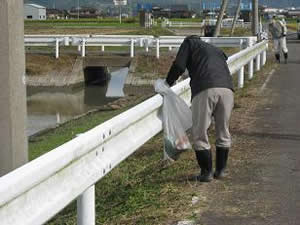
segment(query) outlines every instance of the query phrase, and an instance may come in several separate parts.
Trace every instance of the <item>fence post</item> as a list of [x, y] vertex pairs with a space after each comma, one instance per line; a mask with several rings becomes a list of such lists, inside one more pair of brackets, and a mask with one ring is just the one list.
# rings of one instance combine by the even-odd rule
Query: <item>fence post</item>
[[160, 57], [160, 41], [158, 37], [156, 40], [156, 56], [158, 60]]
[[239, 70], [238, 77], [238, 88], [243, 88], [244, 86], [244, 66]]
[[59, 39], [56, 39], [56, 59], [59, 58]]
[[130, 55], [132, 59], [134, 56], [134, 44], [135, 40], [133, 39], [131, 39], [131, 46]]
[[257, 71], [255, 72], [260, 71], [260, 58], [261, 58], [259, 53], [256, 57], [256, 64], [255, 71]]
[[95, 187], [94, 185], [90, 187], [83, 193], [83, 194], [78, 197], [77, 202], [77, 224], [80, 225], [95, 225]]

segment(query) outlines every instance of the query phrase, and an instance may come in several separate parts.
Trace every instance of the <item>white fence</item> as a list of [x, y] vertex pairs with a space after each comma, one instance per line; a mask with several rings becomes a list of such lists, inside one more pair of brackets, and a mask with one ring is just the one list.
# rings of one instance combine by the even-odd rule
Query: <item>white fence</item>
[[[200, 22], [183, 22], [171, 21], [167, 20], [162, 23], [162, 26], [164, 27], [175, 28], [173, 27], [180, 28], [204, 28], [206, 24], [207, 25], [216, 25], [217, 21], [217, 19], [210, 19]], [[236, 23], [236, 27], [245, 28], [249, 28], [251, 27], [251, 23], [249, 22], [244, 22], [244, 21], [239, 19]], [[231, 28], [233, 23], [233, 19], [223, 19], [221, 25], [222, 28]]]
[[[251, 46], [257, 41], [257, 37], [201, 37], [201, 41], [202, 40], [215, 46], [220, 47], [237, 47], [242, 49]], [[156, 48], [156, 55], [158, 59], [160, 56], [160, 48], [169, 48], [170, 51], [173, 48], [179, 48], [185, 37], [186, 36], [161, 36], [151, 43], [152, 47], [153, 46], [155, 42]]]
[[[25, 42], [25, 46], [55, 46], [55, 53], [57, 59], [59, 56], [59, 46], [76, 46], [81, 53], [81, 57], [85, 57], [86, 53], [86, 48], [90, 46], [101, 47], [101, 50], [104, 51], [106, 46], [127, 46], [130, 50], [130, 56], [134, 58], [135, 52], [135, 48], [138, 47], [145, 48], [145, 51], [148, 52], [150, 48], [156, 48], [156, 55], [158, 59], [160, 56], [160, 48], [169, 48], [170, 50], [173, 48], [178, 48], [183, 41], [186, 36], [163, 36], [156, 38], [152, 36], [140, 35], [26, 35], [24, 40]], [[216, 46], [221, 47], [237, 47], [244, 48], [249, 46], [258, 39], [254, 37], [220, 37], [216, 38], [212, 37], [204, 37], [201, 39]]]
[[[77, 199], [77, 203], [78, 225], [95, 225], [95, 183], [98, 181], [121, 162], [133, 153], [146, 142], [162, 130], [162, 123], [160, 109], [164, 100], [159, 94], [155, 96], [70, 141], [0, 178], [0, 220], [1, 225], [37, 225], [45, 223], [75, 199]], [[246, 49], [232, 56], [228, 60], [228, 64], [232, 74], [239, 71], [239, 87], [243, 87], [244, 77], [243, 73], [245, 64], [253, 67], [253, 60], [256, 59], [256, 70], [260, 69], [260, 63], [265, 64], [266, 60], [266, 50], [268, 46], [267, 40]], [[190, 105], [190, 94], [189, 79], [186, 79], [171, 88]], [[251, 79], [253, 75], [253, 68], [252, 71]]]

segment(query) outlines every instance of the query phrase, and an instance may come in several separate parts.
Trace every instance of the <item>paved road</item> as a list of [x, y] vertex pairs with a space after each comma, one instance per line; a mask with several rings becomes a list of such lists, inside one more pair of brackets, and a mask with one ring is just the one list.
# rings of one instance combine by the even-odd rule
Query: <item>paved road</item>
[[269, 104], [257, 112], [260, 119], [257, 125], [257, 136], [265, 137], [265, 141], [269, 154], [262, 166], [262, 172], [264, 179], [261, 191], [265, 193], [265, 196], [272, 199], [275, 214], [270, 221], [270, 224], [279, 225], [293, 225], [300, 224], [300, 41], [295, 38], [288, 41], [289, 54], [290, 58], [288, 64], [281, 64], [279, 68], [275, 73], [268, 84], [266, 92], [269, 93]]
[[197, 224], [206, 225], [300, 225], [300, 42], [295, 38], [288, 43], [290, 58], [288, 64], [281, 64], [266, 84], [259, 100], [261, 106], [251, 112], [245, 124], [250, 122], [250, 126], [242, 127], [235, 130], [233, 134], [235, 141], [232, 146], [237, 150], [232, 152], [229, 163], [229, 176], [224, 181], [212, 183], [206, 186], [210, 190], [206, 194], [209, 201], [202, 211]]

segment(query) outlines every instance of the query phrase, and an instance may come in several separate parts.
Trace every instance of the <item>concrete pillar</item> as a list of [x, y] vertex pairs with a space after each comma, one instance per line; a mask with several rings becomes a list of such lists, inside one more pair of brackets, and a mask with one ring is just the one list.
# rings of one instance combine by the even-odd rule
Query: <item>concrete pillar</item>
[[1, 31], [0, 40], [0, 107], [0, 147], [0, 176], [1, 176], [22, 165], [28, 161], [26, 126], [25, 126], [27, 117], [26, 102], [25, 69], [24, 36], [23, 2], [18, 0], [0, 0], [0, 27]]

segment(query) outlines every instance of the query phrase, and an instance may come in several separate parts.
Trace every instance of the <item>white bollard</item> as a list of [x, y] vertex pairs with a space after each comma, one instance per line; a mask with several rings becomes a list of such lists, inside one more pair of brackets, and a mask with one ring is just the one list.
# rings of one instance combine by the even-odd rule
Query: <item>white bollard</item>
[[156, 56], [158, 60], [160, 57], [160, 41], [157, 37], [156, 42]]
[[244, 86], [244, 66], [239, 70], [238, 77], [238, 88], [243, 88]]
[[95, 187], [94, 185], [90, 187], [83, 193], [83, 194], [78, 197], [77, 202], [77, 224], [80, 225], [95, 225]]
[[101, 47], [101, 51], [104, 52], [105, 50], [105, 46], [103, 44]]
[[78, 48], [78, 52], [81, 52], [81, 45], [79, 43]]
[[135, 40], [133, 39], [131, 39], [131, 46], [130, 55], [132, 59], [134, 56], [134, 44]]
[[254, 79], [253, 78], [254, 70], [253, 66], [254, 68], [254, 60], [252, 59], [248, 64], [248, 80]]
[[56, 39], [56, 58], [59, 58], [59, 39]]
[[169, 51], [172, 51], [172, 46], [169, 46]]
[[255, 71], [257, 71], [255, 72], [260, 71], [260, 58], [261, 58], [259, 53], [256, 57], [256, 64]]

